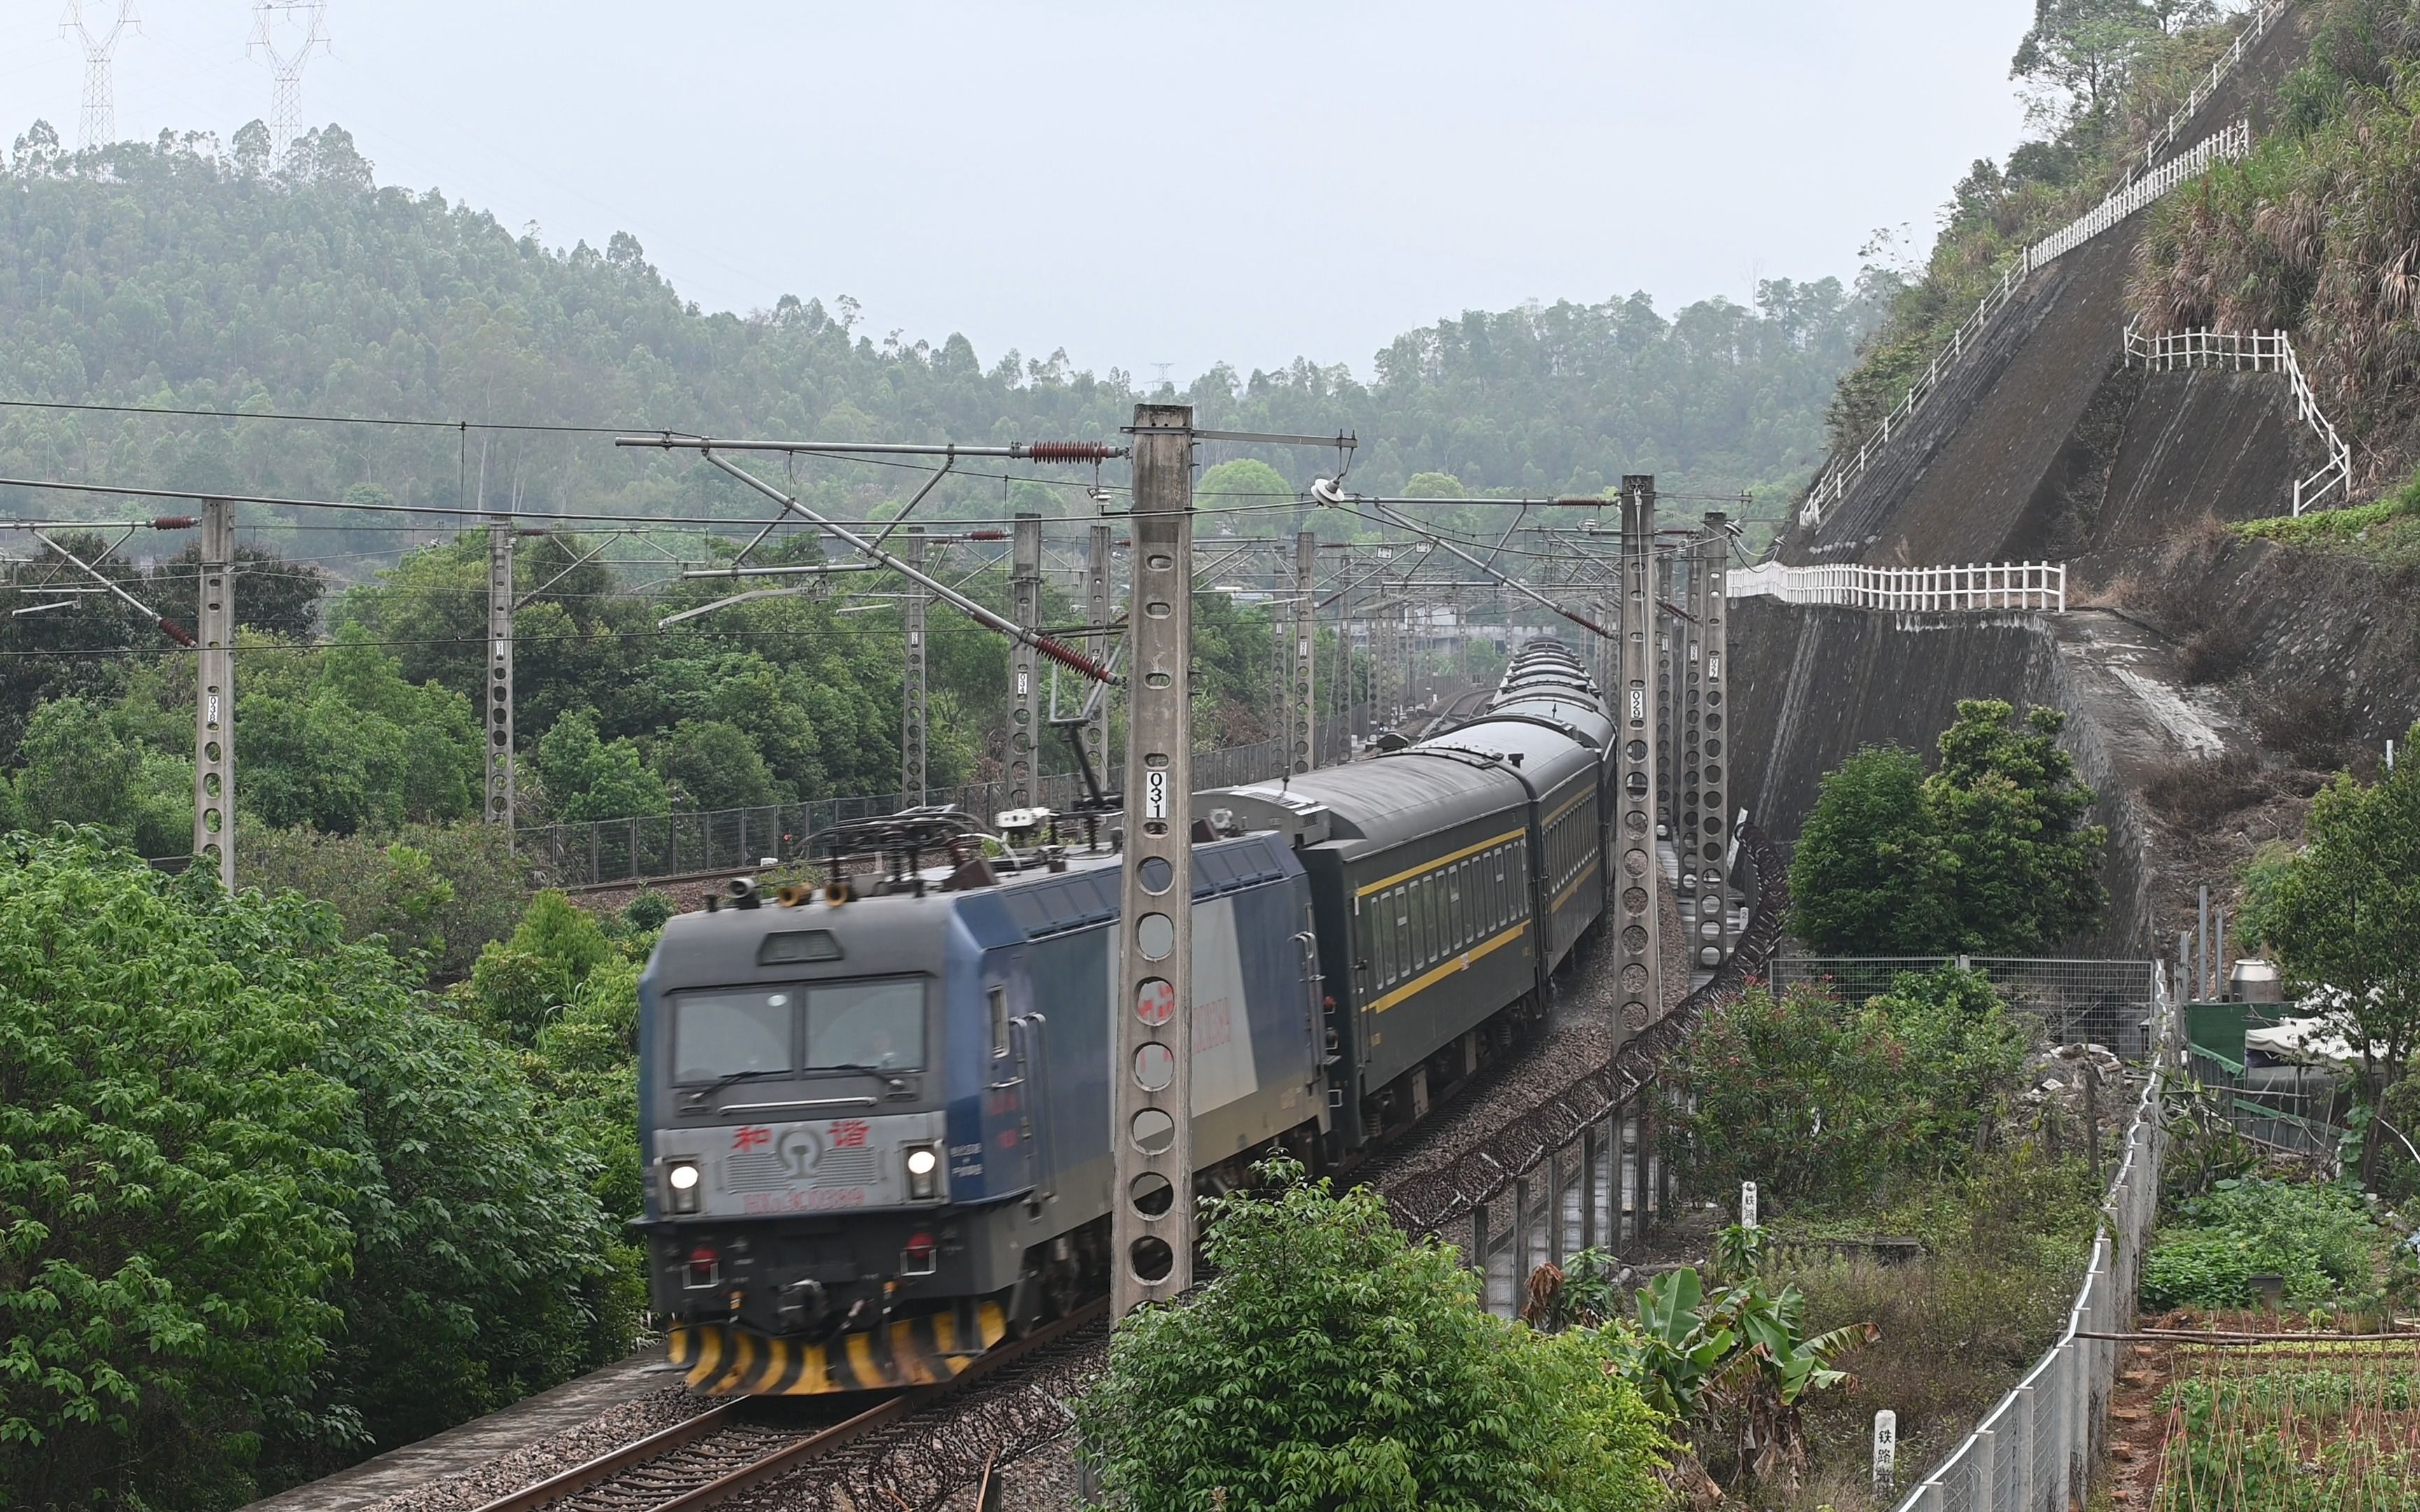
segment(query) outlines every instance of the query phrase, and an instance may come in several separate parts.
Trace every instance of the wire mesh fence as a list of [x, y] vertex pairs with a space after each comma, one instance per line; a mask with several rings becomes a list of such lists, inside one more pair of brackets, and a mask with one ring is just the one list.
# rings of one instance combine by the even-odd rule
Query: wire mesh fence
[[[786, 865], [808, 859], [813, 837], [852, 821], [887, 815], [916, 805], [953, 805], [987, 825], [1007, 805], [1005, 781], [982, 781], [928, 789], [917, 796], [896, 792], [743, 808], [614, 818], [518, 827], [516, 851], [557, 886], [582, 887]], [[1192, 783], [1200, 791], [1274, 779], [1284, 771], [1284, 742], [1275, 739], [1195, 754]], [[1317, 748], [1323, 762], [1343, 761], [1376, 723], [1372, 707], [1361, 705], [1318, 720]], [[1071, 812], [1087, 794], [1080, 774], [1066, 771], [1037, 779], [1037, 802], [1056, 811]], [[1097, 774], [1107, 787], [1116, 786], [1114, 776]]]
[[2087, 1271], [2059, 1340], [1936, 1467], [1900, 1502], [1898, 1512], [2045, 1512], [2086, 1504], [2090, 1469], [2105, 1443], [2109, 1398], [2123, 1335], [2133, 1327], [2145, 1238], [2156, 1212], [2166, 1132], [2159, 1116], [2162, 1093], [2176, 1063], [2175, 1017], [2163, 976], [2153, 967], [2153, 1046], [2162, 1053], [2138, 1102], [2118, 1167], [2108, 1189]]
[[[2134, 1054], [2150, 1066], [2103, 1203], [2085, 1280], [2071, 1302], [2060, 1337], [1961, 1443], [1907, 1493], [1896, 1512], [2053, 1512], [2084, 1503], [2091, 1467], [2105, 1443], [2108, 1406], [2122, 1335], [2133, 1327], [2145, 1240], [2156, 1212], [2166, 1134], [2159, 1114], [2164, 1088], [2184, 1063], [2185, 1050], [2164, 973], [2156, 963], [1969, 957], [1962, 964], [1984, 972], [2016, 1001], [2071, 1025], [2142, 1011]], [[1777, 986], [1818, 981], [1844, 994], [1885, 992], [1899, 972], [1933, 970], [1962, 957], [1776, 958], [1772, 952], [1787, 901], [1777, 886], [1757, 909], [1772, 922], [1761, 950], [1744, 947], [1736, 964], [1621, 1053], [1612, 1070], [1548, 1103], [1546, 1114], [1563, 1114], [1561, 1134], [1510, 1130], [1456, 1163], [1445, 1209], [1411, 1226], [1434, 1228], [1450, 1216], [1469, 1219], [1465, 1256], [1481, 1275], [1483, 1305], [1501, 1315], [1521, 1312], [1533, 1269], [1597, 1244], [1623, 1249], [1652, 1228], [1671, 1208], [1676, 1175], [1658, 1125], [1661, 1063], [1700, 1009], [1739, 993], [1761, 963]], [[1758, 835], [1743, 853], [1777, 877], [1777, 858]]]
[[1902, 973], [1927, 973], [1953, 964], [1984, 973], [2013, 1008], [2040, 1019], [2046, 1036], [2066, 1043], [2081, 1040], [2102, 1044], [2126, 1059], [2143, 1059], [2152, 1046], [2151, 1026], [2156, 1011], [2158, 970], [2153, 961], [1965, 956], [1885, 957], [1784, 956], [1774, 962], [1771, 979], [1776, 989], [1810, 985], [1825, 987], [1847, 998], [1863, 998], [1890, 991], [1894, 980]]

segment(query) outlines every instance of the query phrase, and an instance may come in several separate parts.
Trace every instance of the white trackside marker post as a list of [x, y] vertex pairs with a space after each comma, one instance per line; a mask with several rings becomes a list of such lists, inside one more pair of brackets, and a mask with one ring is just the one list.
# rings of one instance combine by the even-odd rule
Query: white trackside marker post
[[1894, 1487], [1897, 1437], [1896, 1414], [1891, 1409], [1876, 1411], [1872, 1432], [1872, 1479], [1875, 1491], [1879, 1496], [1887, 1496]]
[[1753, 1230], [1759, 1227], [1759, 1196], [1757, 1183], [1752, 1181], [1742, 1181], [1740, 1204], [1740, 1221], [1742, 1228]]

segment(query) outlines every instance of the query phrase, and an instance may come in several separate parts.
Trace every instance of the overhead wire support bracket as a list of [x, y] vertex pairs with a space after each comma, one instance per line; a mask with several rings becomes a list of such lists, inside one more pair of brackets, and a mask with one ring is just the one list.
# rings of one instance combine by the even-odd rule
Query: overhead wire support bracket
[[31, 532], [63, 559], [77, 568], [148, 619], [167, 637], [180, 646], [190, 648], [196, 644], [194, 635], [178, 624], [160, 614], [93, 566], [67, 550], [39, 528]]
[[679, 450], [785, 453], [805, 455], [924, 455], [958, 458], [1027, 460], [1048, 463], [1090, 463], [1128, 455], [1131, 448], [1090, 441], [1017, 441], [1001, 445], [823, 441], [757, 441], [698, 437], [669, 431], [655, 434], [618, 436], [615, 445]]
[[616, 444], [697, 451], [701, 459], [796, 514], [861, 554], [904, 577], [990, 629], [1034, 649], [1038, 653], [1101, 684], [1117, 684], [1118, 675], [1103, 665], [1047, 636], [1026, 629], [839, 523], [826, 518], [790, 495], [714, 452], [715, 442], [667, 436], [660, 440], [651, 437], [617, 438]]
[[1385, 501], [1365, 496], [1342, 494], [1330, 480], [1321, 479], [1314, 486], [1311, 496], [1320, 502], [1337, 505], [1348, 503], [1372, 506], [1384, 519], [1424, 539], [1560, 617], [1604, 640], [1618, 640], [1616, 633], [1559, 605], [1510, 576], [1501, 573], [1434, 532], [1407, 518]]
[[[1334, 447], [1342, 453], [1357, 449], [1357, 437], [1342, 431], [1333, 436], [1320, 436], [1197, 429], [1191, 432], [1192, 440], [1250, 443]], [[1132, 433], [1134, 427], [1128, 426], [1125, 431]]]

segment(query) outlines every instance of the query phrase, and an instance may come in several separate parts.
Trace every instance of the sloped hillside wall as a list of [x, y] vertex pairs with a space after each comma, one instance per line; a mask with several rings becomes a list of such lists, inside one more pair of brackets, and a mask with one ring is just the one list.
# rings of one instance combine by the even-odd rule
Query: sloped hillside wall
[[1931, 759], [1939, 733], [1949, 724], [1961, 699], [1992, 698], [2059, 709], [2070, 717], [2063, 743], [2098, 795], [2092, 817], [2112, 830], [2104, 878], [2111, 904], [2102, 932], [2073, 948], [2096, 954], [2142, 955], [2153, 949], [2157, 901], [2147, 856], [2156, 827], [2138, 795], [2160, 772], [2191, 754], [2213, 755], [2248, 738], [2238, 721], [2178, 687], [2172, 652], [2158, 637], [2118, 616], [2085, 611], [2057, 616], [1905, 616], [1843, 609], [1791, 606], [1755, 597], [1732, 605], [1731, 694], [1737, 719], [1734, 794], [1770, 835], [1795, 837], [1814, 804], [1823, 774], [1867, 745], [1899, 745]]
[[[1792, 563], [1855, 561], [1916, 565], [2022, 558], [2030, 543], [2037, 556], [2057, 522], [2070, 517], [2080, 460], [2069, 444], [2123, 357], [2124, 284], [2144, 219], [2138, 215], [2040, 269], [1869, 470], [1811, 532], [1793, 530], [1783, 541], [1780, 559]], [[2261, 131], [2278, 82], [2307, 54], [2310, 17], [2302, 9], [2262, 39], [2180, 135], [2191, 144], [2246, 116]]]

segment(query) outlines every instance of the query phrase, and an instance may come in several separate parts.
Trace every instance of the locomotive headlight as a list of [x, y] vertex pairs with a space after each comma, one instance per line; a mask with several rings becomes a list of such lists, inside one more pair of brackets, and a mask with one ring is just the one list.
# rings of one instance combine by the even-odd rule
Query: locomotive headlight
[[934, 1147], [922, 1145], [907, 1148], [905, 1158], [908, 1194], [912, 1200], [930, 1200], [938, 1195], [938, 1154]]
[[694, 1213], [699, 1208], [700, 1167], [694, 1160], [674, 1160], [666, 1163], [665, 1177], [671, 1210], [676, 1213]]

